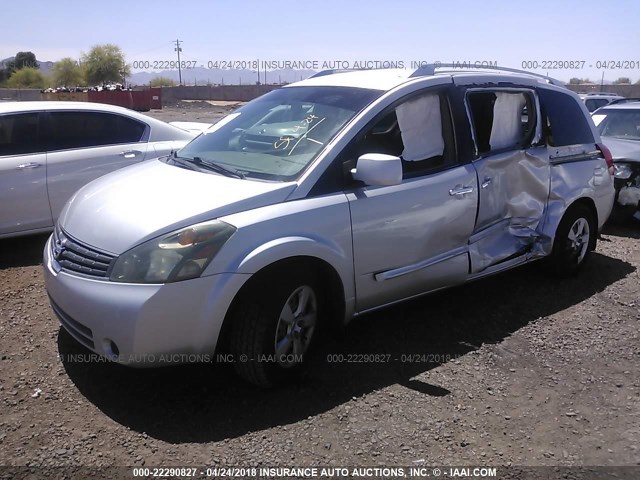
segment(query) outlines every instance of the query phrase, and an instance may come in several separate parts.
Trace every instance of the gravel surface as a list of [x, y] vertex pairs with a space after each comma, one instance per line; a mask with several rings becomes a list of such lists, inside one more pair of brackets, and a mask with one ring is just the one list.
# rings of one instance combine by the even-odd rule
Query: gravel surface
[[244, 102], [216, 101], [180, 101], [173, 105], [165, 107], [160, 110], [152, 110], [144, 113], [152, 117], [166, 122], [181, 121], [202, 122], [213, 123], [227, 113], [244, 104]]
[[[270, 391], [260, 391], [238, 380], [228, 365], [193, 365], [152, 370], [135, 370], [96, 360], [61, 329], [50, 308], [43, 283], [41, 255], [46, 236], [0, 240], [0, 465], [60, 466], [331, 465], [341, 466], [438, 465], [640, 465], [640, 294], [640, 223], [607, 228], [588, 264], [577, 278], [552, 280], [535, 264], [359, 318], [325, 347], [301, 383]], [[187, 115], [189, 121], [199, 121], [198, 115]]]

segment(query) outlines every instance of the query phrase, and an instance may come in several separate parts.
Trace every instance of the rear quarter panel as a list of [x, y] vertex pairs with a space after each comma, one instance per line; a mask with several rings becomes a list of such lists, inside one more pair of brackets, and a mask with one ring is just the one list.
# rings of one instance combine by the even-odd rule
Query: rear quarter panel
[[550, 193], [544, 232], [548, 236], [553, 237], [562, 217], [569, 206], [581, 198], [587, 198], [593, 201], [597, 212], [597, 221], [598, 229], [601, 229], [608, 218], [612, 208], [614, 199], [613, 178], [608, 172], [604, 158], [594, 158], [577, 161], [564, 161], [560, 159], [555, 159], [552, 152], [551, 157], [551, 178]]

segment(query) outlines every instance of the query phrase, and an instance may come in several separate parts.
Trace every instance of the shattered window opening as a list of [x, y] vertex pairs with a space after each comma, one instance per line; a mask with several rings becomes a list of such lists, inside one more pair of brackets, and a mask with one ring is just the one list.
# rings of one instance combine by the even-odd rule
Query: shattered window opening
[[478, 153], [482, 155], [491, 152], [508, 149], [521, 149], [527, 147], [535, 134], [536, 120], [535, 104], [531, 95], [527, 92], [486, 91], [471, 91], [467, 97], [467, 102], [471, 117]]

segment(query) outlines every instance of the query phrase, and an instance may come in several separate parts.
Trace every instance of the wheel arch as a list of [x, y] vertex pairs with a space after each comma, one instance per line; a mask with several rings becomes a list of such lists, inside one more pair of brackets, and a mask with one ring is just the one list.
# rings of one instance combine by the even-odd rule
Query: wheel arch
[[[599, 224], [598, 213], [596, 205], [593, 199], [589, 197], [581, 197], [572, 202], [565, 211], [565, 213], [575, 205], [582, 205], [586, 207], [591, 213], [594, 224], [593, 224], [597, 232]], [[596, 234], [592, 236], [589, 247], [590, 250], [594, 250], [596, 248], [597, 238], [597, 233]]]
[[249, 278], [242, 286], [233, 299], [226, 313], [221, 329], [219, 346], [225, 350], [231, 329], [234, 311], [246, 295], [250, 295], [252, 291], [259, 289], [261, 284], [268, 282], [270, 278], [285, 274], [292, 269], [297, 269], [314, 273], [319, 276], [320, 284], [324, 286], [324, 295], [328, 309], [327, 314], [331, 330], [340, 328], [344, 323], [347, 313], [345, 285], [338, 271], [327, 261], [319, 257], [308, 255], [297, 255], [283, 258], [262, 267]]
[[[555, 239], [559, 227], [563, 219], [566, 215], [568, 211], [576, 205], [582, 205], [587, 208], [593, 217], [594, 227], [597, 233], [599, 222], [598, 211], [594, 200], [590, 197], [585, 195], [586, 196], [581, 196], [565, 204], [559, 201], [553, 202], [554, 204], [550, 205], [548, 220], [544, 228], [544, 233], [549, 237]], [[594, 235], [589, 247], [592, 251], [596, 246], [596, 239], [597, 235]]]

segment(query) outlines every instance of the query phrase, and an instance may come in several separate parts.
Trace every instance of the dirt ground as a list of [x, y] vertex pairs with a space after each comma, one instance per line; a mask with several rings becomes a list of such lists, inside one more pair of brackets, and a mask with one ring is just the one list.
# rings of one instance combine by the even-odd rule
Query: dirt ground
[[[130, 369], [106, 362], [84, 361], [89, 354], [62, 330], [49, 306], [43, 283], [41, 253], [47, 236], [0, 240], [0, 465], [59, 466], [270, 466], [333, 465], [337, 466], [450, 465], [640, 465], [640, 221], [626, 226], [607, 226], [596, 250], [579, 276], [564, 280], [549, 279], [536, 264], [358, 318], [341, 337], [332, 339], [301, 383], [269, 391], [257, 390], [238, 379], [228, 365], [193, 365], [152, 370]], [[214, 118], [214, 108], [185, 107], [163, 110], [164, 117], [179, 116], [187, 122]], [[381, 353], [390, 361], [364, 362]]]
[[244, 104], [244, 102], [218, 101], [180, 101], [173, 105], [167, 106], [160, 110], [152, 110], [144, 113], [152, 117], [166, 122], [183, 121], [212, 123], [234, 109]]

